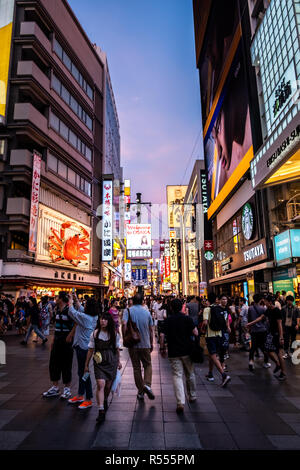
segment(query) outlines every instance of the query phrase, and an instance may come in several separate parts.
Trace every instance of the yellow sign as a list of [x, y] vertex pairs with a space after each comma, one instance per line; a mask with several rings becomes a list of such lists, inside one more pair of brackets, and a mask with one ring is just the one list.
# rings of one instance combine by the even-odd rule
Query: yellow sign
[[12, 30], [13, 22], [14, 4], [14, 0], [0, 0], [0, 43], [1, 47], [0, 54], [0, 123], [4, 122], [6, 110], [7, 90], [8, 79], [10, 59], [11, 48]]
[[171, 272], [171, 283], [175, 285], [179, 283], [179, 276], [178, 272]]
[[188, 186], [184, 185], [173, 186], [169, 185], [167, 188], [167, 193], [168, 215], [168, 224], [169, 228], [179, 228], [180, 226], [181, 211], [187, 189]]

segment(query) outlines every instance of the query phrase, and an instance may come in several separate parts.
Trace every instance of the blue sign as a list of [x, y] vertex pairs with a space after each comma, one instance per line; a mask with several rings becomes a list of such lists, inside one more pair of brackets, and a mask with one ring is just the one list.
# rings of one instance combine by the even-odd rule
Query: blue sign
[[300, 229], [291, 229], [293, 230], [288, 230], [274, 237], [275, 252], [276, 262], [280, 261], [294, 257], [300, 257]]
[[290, 232], [291, 243], [292, 251], [292, 257], [300, 257], [300, 229], [291, 229]]
[[132, 268], [132, 279], [135, 281], [142, 281], [147, 280], [147, 267], [146, 269], [136, 268]]
[[290, 230], [288, 230], [274, 237], [275, 251], [276, 262], [292, 257], [291, 245], [290, 234]]

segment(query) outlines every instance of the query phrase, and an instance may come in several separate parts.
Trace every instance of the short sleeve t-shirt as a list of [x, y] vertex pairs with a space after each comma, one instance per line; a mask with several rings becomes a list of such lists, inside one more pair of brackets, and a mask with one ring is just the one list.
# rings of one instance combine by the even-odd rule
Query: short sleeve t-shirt
[[279, 329], [277, 320], [282, 320], [282, 312], [276, 307], [274, 308], [268, 308], [265, 313], [265, 315], [268, 319], [270, 327], [270, 333], [273, 335], [278, 335], [279, 333]]
[[181, 313], [171, 315], [165, 320], [165, 324], [164, 331], [166, 332], [168, 340], [168, 357], [172, 358], [176, 357], [180, 357], [187, 356], [191, 353], [192, 339], [192, 333], [195, 327], [194, 322], [192, 318]]
[[[102, 339], [104, 341], [108, 341], [109, 339], [109, 335], [107, 332], [103, 331], [99, 331], [98, 335], [98, 339]], [[88, 346], [89, 349], [94, 349], [95, 347], [95, 333], [94, 330], [90, 337], [90, 340]], [[119, 334], [116, 334], [116, 348], [118, 349], [120, 346], [120, 338]]]
[[[153, 326], [153, 320], [149, 310], [147, 310], [141, 305], [135, 305], [130, 308], [130, 316], [132, 321], [136, 324], [141, 336], [141, 341], [134, 346], [134, 348], [145, 349], [151, 349], [149, 326]], [[123, 315], [123, 321], [126, 322], [128, 321], [128, 309], [125, 309]]]
[[205, 307], [203, 313], [203, 320], [207, 320], [208, 322], [207, 326], [206, 337], [211, 337], [222, 336], [222, 331], [215, 331], [211, 330], [209, 326], [210, 314], [211, 308], [209, 307]]

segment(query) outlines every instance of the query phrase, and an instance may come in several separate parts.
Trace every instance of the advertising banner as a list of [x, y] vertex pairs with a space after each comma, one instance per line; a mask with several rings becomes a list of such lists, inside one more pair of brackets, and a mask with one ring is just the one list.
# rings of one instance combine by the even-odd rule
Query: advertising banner
[[169, 242], [166, 242], [165, 245], [165, 254], [164, 259], [165, 263], [165, 278], [167, 279], [169, 278], [171, 273], [170, 260], [170, 246]]
[[151, 224], [129, 224], [126, 226], [127, 246], [127, 259], [144, 259], [151, 258], [152, 254], [152, 245], [151, 228]]
[[39, 211], [39, 194], [40, 186], [41, 164], [41, 156], [35, 152], [33, 156], [32, 186], [31, 199], [30, 221], [29, 236], [29, 244], [28, 251], [34, 253], [36, 252], [37, 238], [38, 219]]
[[[227, 68], [227, 75], [223, 77], [221, 84], [204, 127], [204, 150], [206, 163], [209, 193], [211, 202], [207, 213], [210, 218], [248, 169], [253, 155], [252, 139], [245, 65], [242, 56], [241, 44], [239, 30], [237, 29], [231, 56]], [[232, 103], [237, 103], [233, 107]]]
[[102, 261], [112, 261], [113, 257], [113, 195], [113, 184], [112, 180], [103, 180], [103, 208], [102, 231]]
[[89, 270], [90, 266], [90, 236], [91, 228], [59, 212], [40, 204], [39, 210], [37, 248], [36, 260], [40, 262], [49, 263], [59, 267], [74, 268], [82, 270]]
[[167, 194], [168, 216], [168, 224], [169, 228], [180, 228], [180, 221], [184, 199], [187, 190], [187, 186], [182, 185], [174, 186], [169, 185], [167, 188]]
[[129, 262], [125, 262], [124, 267], [125, 267], [124, 270], [124, 281], [126, 282], [130, 282], [131, 280], [131, 263]]
[[5, 124], [6, 111], [7, 91], [9, 70], [11, 50], [13, 20], [14, 8], [15, 0], [0, 0], [0, 43], [1, 47], [0, 60], [0, 123]]

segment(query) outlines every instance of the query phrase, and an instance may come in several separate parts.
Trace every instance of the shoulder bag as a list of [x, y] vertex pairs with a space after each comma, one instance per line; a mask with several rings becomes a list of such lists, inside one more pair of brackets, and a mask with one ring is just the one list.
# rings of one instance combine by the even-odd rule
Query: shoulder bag
[[135, 322], [132, 321], [130, 314], [130, 310], [128, 309], [127, 308], [128, 314], [128, 320], [125, 329], [123, 339], [123, 345], [128, 348], [130, 348], [134, 346], [141, 341], [141, 338], [140, 333], [137, 326]]

